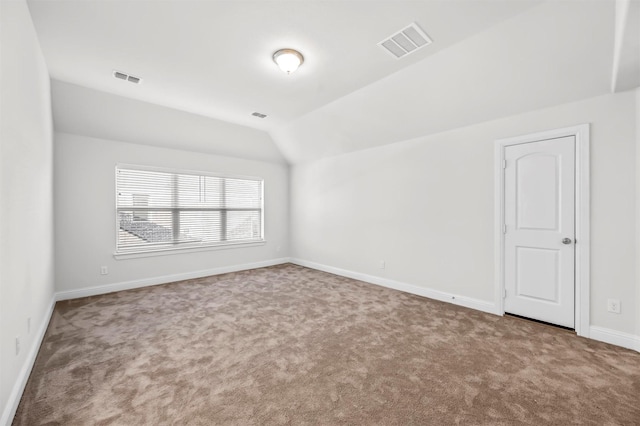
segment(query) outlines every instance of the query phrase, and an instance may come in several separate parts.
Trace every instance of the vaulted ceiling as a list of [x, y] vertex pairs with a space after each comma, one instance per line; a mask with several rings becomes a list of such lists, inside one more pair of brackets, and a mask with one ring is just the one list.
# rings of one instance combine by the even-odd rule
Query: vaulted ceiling
[[[610, 90], [614, 39], [615, 11], [614, 2], [592, 1], [433, 0], [425, 1], [172, 1], [29, 0], [29, 7], [53, 81], [55, 129], [121, 140], [260, 159], [300, 162], [390, 143], [534, 109], [603, 94]], [[404, 58], [395, 59], [376, 44], [414, 21], [434, 40], [432, 44]], [[292, 75], [283, 74], [270, 59], [275, 50], [289, 47], [301, 51], [306, 58], [302, 67]], [[113, 78], [114, 69], [143, 78], [138, 85]], [[175, 130], [170, 139], [148, 124], [155, 121]], [[256, 110], [269, 116], [263, 119], [250, 115]]]

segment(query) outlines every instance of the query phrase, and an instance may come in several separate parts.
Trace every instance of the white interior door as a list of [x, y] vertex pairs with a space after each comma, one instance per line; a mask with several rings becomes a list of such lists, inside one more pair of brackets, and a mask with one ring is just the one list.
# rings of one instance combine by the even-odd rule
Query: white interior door
[[505, 150], [505, 236], [504, 245], [505, 301], [504, 306], [506, 312], [571, 328], [575, 328], [575, 244], [575, 136], [565, 137], [507, 146]]

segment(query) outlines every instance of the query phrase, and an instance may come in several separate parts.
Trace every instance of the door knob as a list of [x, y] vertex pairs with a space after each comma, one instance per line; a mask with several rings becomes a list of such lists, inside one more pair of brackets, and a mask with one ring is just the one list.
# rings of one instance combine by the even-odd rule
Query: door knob
[[564, 238], [562, 241], [563, 244], [567, 245], [572, 243], [573, 242], [571, 238]]

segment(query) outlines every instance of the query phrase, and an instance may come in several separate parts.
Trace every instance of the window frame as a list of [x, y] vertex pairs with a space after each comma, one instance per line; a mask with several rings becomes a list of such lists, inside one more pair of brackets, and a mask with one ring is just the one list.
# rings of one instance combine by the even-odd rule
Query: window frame
[[[178, 169], [126, 163], [117, 163], [114, 168], [114, 212], [115, 234], [115, 249], [113, 256], [117, 259], [147, 257], [181, 253], [187, 253], [203, 251], [227, 249], [257, 246], [261, 246], [266, 243], [264, 218], [265, 206], [264, 194], [265, 190], [264, 178], [253, 176], [208, 172], [196, 170]], [[240, 179], [260, 182], [261, 193], [260, 218], [260, 238], [243, 241], [224, 241], [199, 245], [185, 244], [180, 246], [176, 245], [169, 247], [144, 247], [128, 250], [121, 250], [118, 245], [120, 228], [119, 212], [121, 208], [118, 204], [118, 172], [121, 169], [166, 173], [177, 175], [183, 175], [206, 176], [227, 179]], [[179, 208], [160, 208], [157, 210], [182, 210]]]

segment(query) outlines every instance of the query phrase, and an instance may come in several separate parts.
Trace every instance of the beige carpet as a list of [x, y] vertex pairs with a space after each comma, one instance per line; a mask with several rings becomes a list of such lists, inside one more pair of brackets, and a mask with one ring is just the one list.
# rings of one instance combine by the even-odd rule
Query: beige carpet
[[495, 316], [288, 264], [58, 303], [13, 424], [22, 425], [143, 425], [362, 424], [366, 425], [457, 424], [555, 424], [640, 425], [640, 353], [580, 338], [570, 332], [515, 318]]

